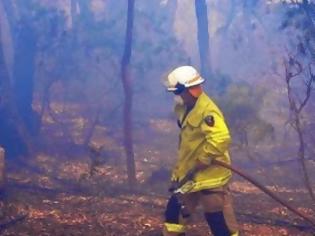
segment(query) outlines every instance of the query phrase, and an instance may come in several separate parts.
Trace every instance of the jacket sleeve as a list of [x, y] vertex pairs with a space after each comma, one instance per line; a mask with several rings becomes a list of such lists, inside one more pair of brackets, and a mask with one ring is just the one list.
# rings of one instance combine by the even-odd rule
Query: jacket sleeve
[[203, 117], [203, 120], [201, 124], [201, 129], [205, 136], [205, 143], [203, 147], [203, 155], [197, 158], [202, 162], [206, 164], [210, 164], [212, 159], [221, 156], [223, 156], [228, 149], [231, 141], [231, 139], [228, 128], [221, 114], [219, 114], [216, 112], [206, 112]]

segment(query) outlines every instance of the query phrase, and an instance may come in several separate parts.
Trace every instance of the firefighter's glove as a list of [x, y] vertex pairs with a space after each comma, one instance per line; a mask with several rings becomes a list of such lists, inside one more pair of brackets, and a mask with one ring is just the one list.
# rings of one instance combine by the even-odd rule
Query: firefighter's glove
[[168, 189], [168, 191], [172, 193], [177, 189], [178, 189], [179, 186], [177, 185], [179, 184], [178, 181], [172, 181]]
[[191, 180], [189, 181], [188, 181], [183, 185], [179, 188], [175, 189], [173, 192], [174, 194], [178, 193], [183, 194], [189, 193], [194, 187], [195, 186], [195, 182]]

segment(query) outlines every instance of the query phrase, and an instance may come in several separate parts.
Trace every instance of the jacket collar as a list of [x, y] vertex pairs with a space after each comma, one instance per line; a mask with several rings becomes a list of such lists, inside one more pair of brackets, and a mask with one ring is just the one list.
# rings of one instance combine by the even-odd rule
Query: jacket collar
[[194, 105], [193, 109], [189, 112], [184, 121], [183, 120], [186, 109], [186, 107], [184, 106], [180, 106], [175, 108], [175, 110], [177, 113], [181, 123], [182, 127], [185, 127], [187, 124], [188, 123], [194, 127], [198, 127], [199, 126], [201, 121], [202, 121], [203, 111], [204, 113], [204, 107], [206, 106], [207, 102], [209, 99], [207, 95], [203, 92], [198, 98], [195, 105]]

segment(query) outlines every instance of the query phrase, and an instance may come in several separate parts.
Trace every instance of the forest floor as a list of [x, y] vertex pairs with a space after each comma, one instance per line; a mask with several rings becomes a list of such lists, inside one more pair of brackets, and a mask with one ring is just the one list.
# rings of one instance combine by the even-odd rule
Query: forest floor
[[[98, 139], [97, 131], [94, 139], [95, 143], [103, 141], [106, 150], [102, 154], [100, 160], [95, 160], [88, 151], [80, 150], [76, 152], [76, 147], [71, 149], [71, 145], [66, 145], [68, 154], [64, 154], [65, 147], [60, 144], [57, 149], [39, 153], [36, 157], [26, 161], [10, 161], [8, 165], [6, 193], [2, 196], [0, 218], [0, 235], [28, 235], [33, 236], [56, 235], [115, 236], [160, 235], [163, 222], [163, 214], [167, 199], [169, 195], [166, 190], [168, 185], [167, 167], [174, 162], [168, 155], [173, 156], [175, 147], [162, 148], [170, 140], [163, 140], [162, 144], [158, 143], [162, 138], [157, 138], [155, 143], [148, 144], [140, 141], [141, 133], [136, 133], [135, 147], [138, 185], [131, 192], [126, 185], [126, 172], [121, 145], [114, 145], [114, 139]], [[234, 176], [231, 187], [234, 198], [234, 204], [242, 235], [280, 236], [285, 235], [314, 235], [307, 223], [297, 217], [242, 179]], [[293, 183], [273, 185], [272, 181], [266, 185], [277, 194], [287, 200], [301, 211], [315, 218], [314, 208], [304, 188]], [[188, 235], [197, 236], [211, 235], [199, 209], [191, 221], [188, 228]], [[280, 172], [271, 171], [269, 177], [276, 178], [279, 173], [290, 173], [290, 167], [283, 167]], [[260, 168], [250, 174], [258, 173], [262, 176], [268, 176]]]

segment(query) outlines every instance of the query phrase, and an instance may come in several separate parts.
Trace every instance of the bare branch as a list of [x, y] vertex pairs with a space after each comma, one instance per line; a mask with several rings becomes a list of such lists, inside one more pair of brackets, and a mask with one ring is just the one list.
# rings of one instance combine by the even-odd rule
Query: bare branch
[[[291, 80], [305, 71], [301, 63], [293, 56], [289, 52], [288, 57], [289, 59], [284, 59], [285, 78], [287, 89], [287, 94], [289, 102], [290, 110], [290, 115], [295, 116], [291, 118], [293, 119], [289, 119], [291, 127], [295, 130], [298, 136], [299, 143], [298, 156], [302, 165], [304, 181], [305, 186], [309, 193], [311, 198], [315, 203], [315, 195], [313, 191], [309, 175], [307, 171], [307, 166], [305, 162], [305, 154], [306, 144], [302, 124], [300, 113], [306, 105], [309, 100], [313, 86], [313, 82], [315, 82], [311, 64], [308, 65], [308, 69], [309, 75], [305, 75], [308, 79], [306, 82], [306, 92], [305, 97], [299, 106], [296, 101], [298, 96], [294, 96], [293, 91], [291, 84]], [[295, 71], [294, 73], [290, 70], [294, 69]]]
[[310, 78], [306, 82], [306, 93], [305, 97], [303, 101], [300, 105], [297, 111], [299, 113], [300, 113], [307, 103], [311, 95], [312, 90], [313, 86], [314, 78], [313, 79], [314, 75], [312, 73], [311, 67], [310, 65], [308, 66]]

